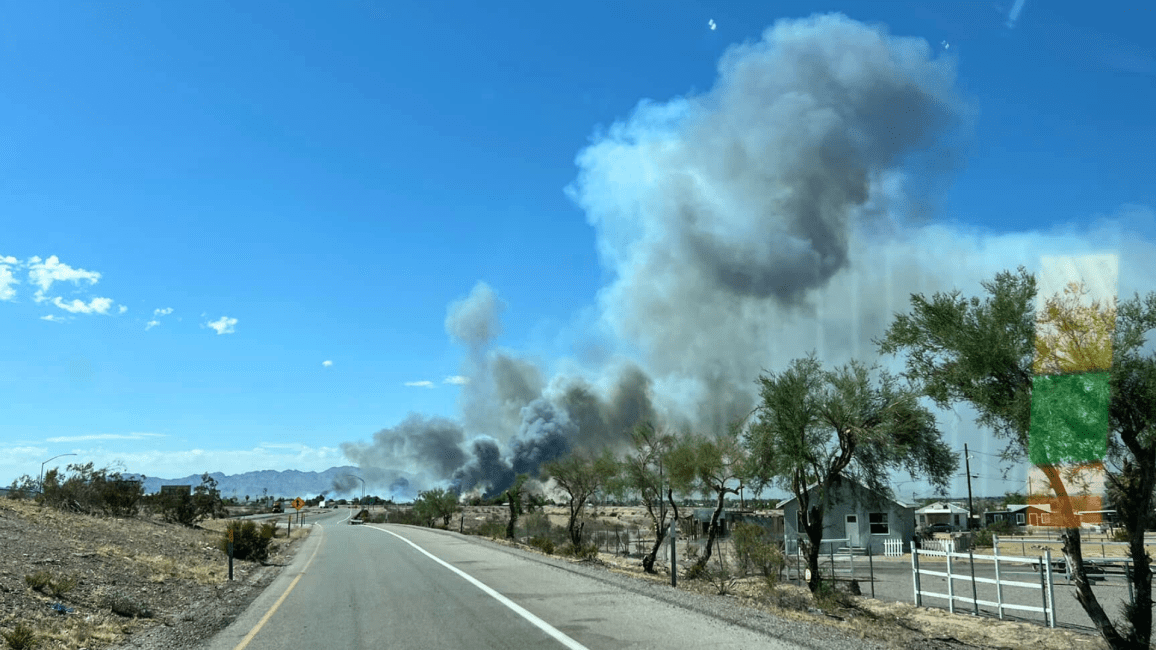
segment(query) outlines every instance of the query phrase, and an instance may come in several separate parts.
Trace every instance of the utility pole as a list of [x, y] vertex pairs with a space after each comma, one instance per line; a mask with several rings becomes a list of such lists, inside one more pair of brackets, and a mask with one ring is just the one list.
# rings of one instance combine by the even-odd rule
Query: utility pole
[[968, 517], [967, 528], [970, 532], [972, 528], [972, 519], [974, 515], [972, 496], [971, 478], [970, 469], [970, 458], [968, 451], [967, 445], [965, 442], [965, 470], [967, 474], [968, 494]]

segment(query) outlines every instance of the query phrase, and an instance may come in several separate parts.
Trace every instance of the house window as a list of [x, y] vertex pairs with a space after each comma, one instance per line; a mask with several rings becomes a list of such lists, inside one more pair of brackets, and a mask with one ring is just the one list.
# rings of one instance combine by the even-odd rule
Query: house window
[[889, 522], [888, 513], [869, 513], [869, 519], [871, 534], [885, 535], [889, 534]]
[[1017, 513], [1016, 516], [1016, 520], [1018, 525], [1023, 525], [1025, 522], [1024, 514], [1022, 513]]

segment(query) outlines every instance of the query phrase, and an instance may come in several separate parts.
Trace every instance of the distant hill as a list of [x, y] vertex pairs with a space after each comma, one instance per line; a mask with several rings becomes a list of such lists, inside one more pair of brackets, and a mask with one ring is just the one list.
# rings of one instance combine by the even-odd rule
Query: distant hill
[[[362, 475], [360, 469], [352, 466], [332, 467], [322, 472], [306, 472], [295, 470], [278, 471], [268, 470], [256, 471], [233, 475], [228, 475], [218, 472], [208, 474], [217, 481], [221, 495], [226, 498], [235, 496], [243, 501], [246, 495], [255, 498], [262, 496], [267, 488], [269, 497], [309, 498], [324, 494], [336, 496], [339, 492], [334, 490], [334, 480], [344, 474]], [[201, 474], [181, 478], [167, 479], [149, 477], [144, 480], [144, 489], [147, 494], [159, 492], [162, 485], [190, 485], [195, 487], [201, 483]], [[354, 496], [360, 496], [359, 488]]]

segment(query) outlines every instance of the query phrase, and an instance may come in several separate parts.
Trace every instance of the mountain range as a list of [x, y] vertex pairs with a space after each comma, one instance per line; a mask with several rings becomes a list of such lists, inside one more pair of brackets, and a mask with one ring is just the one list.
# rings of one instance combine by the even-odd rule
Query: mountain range
[[[332, 467], [322, 472], [290, 470], [281, 471], [267, 470], [255, 471], [232, 475], [227, 475], [219, 472], [209, 473], [210, 477], [217, 481], [217, 487], [222, 497], [236, 497], [244, 502], [246, 496], [255, 499], [267, 495], [271, 497], [308, 498], [324, 495], [335, 497], [342, 496], [361, 496], [360, 481], [352, 481], [358, 488], [341, 490], [334, 486], [339, 478], [349, 475], [360, 476], [360, 469], [353, 466]], [[189, 485], [195, 487], [203, 481], [201, 475], [191, 475], [186, 477], [170, 479], [147, 477], [143, 482], [145, 494], [159, 492], [162, 485]]]

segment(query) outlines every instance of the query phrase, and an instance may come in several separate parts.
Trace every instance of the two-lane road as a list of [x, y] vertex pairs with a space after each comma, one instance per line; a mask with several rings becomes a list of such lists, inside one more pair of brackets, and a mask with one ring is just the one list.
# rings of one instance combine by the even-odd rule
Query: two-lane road
[[306, 648], [383, 648], [554, 649], [651, 648], [699, 650], [703, 648], [819, 648], [829, 644], [819, 639], [785, 641], [777, 636], [799, 632], [786, 628], [779, 634], [763, 634], [602, 580], [530, 559], [475, 539], [441, 531], [393, 525], [348, 525], [346, 511], [322, 517], [290, 566], [242, 616], [205, 646], [208, 650], [284, 650]]

